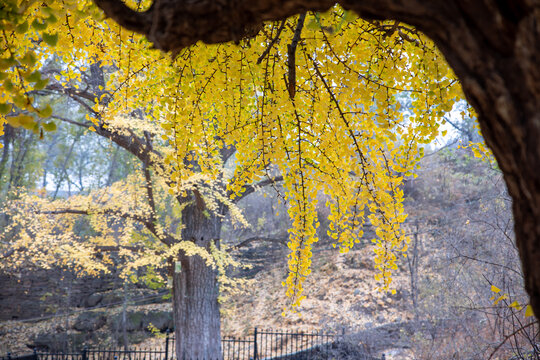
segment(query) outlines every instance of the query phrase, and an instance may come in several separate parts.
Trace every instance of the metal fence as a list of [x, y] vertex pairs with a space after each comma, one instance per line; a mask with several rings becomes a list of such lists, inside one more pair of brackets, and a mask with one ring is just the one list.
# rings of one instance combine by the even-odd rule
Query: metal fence
[[0, 358], [0, 360], [162, 360], [166, 359], [164, 350], [117, 350], [91, 349], [85, 348], [79, 352], [65, 352], [61, 353], [45, 352], [34, 350], [34, 353], [30, 355], [18, 356], [10, 354]]
[[[255, 328], [252, 334], [245, 338], [223, 337], [222, 342], [222, 348], [223, 360], [284, 360], [337, 359], [348, 358], [362, 360], [376, 360], [368, 355], [364, 348], [357, 344], [350, 344], [344, 341], [344, 333], [339, 334], [326, 332], [299, 332], [276, 330], [263, 330]], [[0, 356], [0, 360], [181, 360], [176, 358], [175, 350], [174, 337], [170, 337], [168, 331], [163, 348], [155, 350], [109, 350], [84, 348], [81, 352], [60, 353], [46, 352], [34, 350], [33, 354], [21, 356], [9, 353], [5, 356]]]
[[299, 332], [276, 330], [263, 330], [255, 328], [252, 335], [242, 339], [230, 337], [224, 337], [222, 340], [222, 350], [224, 360], [295, 359], [308, 359], [316, 354], [318, 358], [330, 358], [333, 351], [339, 342], [343, 340], [343, 334], [339, 335], [334, 333], [322, 332]]

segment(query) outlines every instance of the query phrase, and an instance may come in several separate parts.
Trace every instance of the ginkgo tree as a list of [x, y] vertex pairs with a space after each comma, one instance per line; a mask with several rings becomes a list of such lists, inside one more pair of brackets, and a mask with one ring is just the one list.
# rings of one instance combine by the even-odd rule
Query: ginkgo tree
[[[160, 48], [173, 51], [173, 59], [152, 48], [145, 38], [104, 18], [91, 2], [45, 2], [10, 3], [2, 9], [2, 57], [0, 64], [4, 85], [0, 100], [3, 119], [14, 126], [23, 126], [38, 133], [54, 129], [52, 108], [37, 101], [34, 93], [50, 86], [53, 78], [63, 86], [71, 85], [69, 92], [81, 95], [79, 67], [92, 63], [115, 68], [95, 94], [87, 99], [89, 129], [98, 132], [111, 132], [120, 118], [149, 127], [160, 127], [167, 150], [162, 158], [148, 162], [144, 171], [152, 171], [163, 176], [172, 196], [186, 201], [181, 223], [193, 233], [183, 233], [172, 259], [187, 259], [186, 241], [205, 247], [220, 236], [211, 226], [211, 219], [220, 216], [223, 207], [245, 194], [246, 186], [260, 180], [270, 181], [270, 168], [276, 168], [282, 174], [286, 191], [282, 198], [287, 202], [292, 225], [289, 231], [289, 275], [284, 283], [293, 308], [303, 299], [303, 282], [309, 274], [312, 243], [317, 241], [316, 205], [319, 193], [325, 193], [330, 214], [330, 234], [341, 251], [346, 251], [363, 236], [362, 227], [368, 221], [376, 230], [374, 261], [381, 290], [392, 290], [391, 274], [397, 267], [397, 256], [407, 249], [408, 240], [399, 225], [407, 218], [402, 206], [403, 194], [400, 188], [404, 176], [412, 173], [422, 152], [422, 146], [433, 140], [444, 115], [463, 97], [459, 83], [432, 42], [413, 27], [397, 22], [364, 21], [349, 11], [335, 6], [325, 13], [300, 11], [300, 15], [261, 25], [258, 18], [248, 26], [231, 33], [218, 31], [203, 36], [194, 31], [192, 38], [175, 34], [176, 48], [150, 37]], [[114, 1], [99, 1], [101, 6], [122, 25], [146, 34], [146, 30], [159, 33], [151, 24], [145, 30], [139, 17], [162, 8], [139, 2], [129, 3], [133, 8], [143, 12], [126, 11], [134, 21], [122, 20], [117, 9], [126, 10], [125, 6]], [[140, 158], [155, 159], [144, 132], [132, 140], [127, 138], [125, 148], [137, 147], [137, 141], [144, 143], [134, 154]], [[65, 65], [58, 74], [47, 74], [40, 70], [43, 60], [54, 55], [60, 57]], [[236, 150], [234, 174], [224, 183], [223, 155], [229, 149]], [[184, 290], [193, 285], [176, 276], [173, 280], [175, 310], [180, 305]], [[205, 343], [187, 356], [219, 357], [219, 345], [212, 347]], [[401, 112], [399, 97], [407, 96], [412, 102], [411, 112]], [[212, 45], [196, 44], [192, 39], [213, 42], [232, 40], [237, 42]], [[205, 272], [206, 263], [202, 264], [180, 272]], [[227, 192], [212, 192], [216, 183], [225, 184]], [[182, 327], [176, 318], [178, 339]], [[182, 345], [177, 345], [177, 355], [182, 356]], [[123, 131], [134, 131], [124, 124]]]
[[[238, 283], [225, 276], [225, 268], [238, 265], [225, 251], [221, 251], [219, 241], [222, 222], [226, 214], [236, 223], [246, 224], [235, 203], [259, 187], [279, 181], [277, 177], [246, 185], [241, 195], [229, 201], [225, 185], [231, 178], [224, 171], [222, 181], [216, 181], [199, 171], [183, 184], [183, 189], [194, 197], [169, 195], [171, 168], [163, 161], [169, 151], [159, 137], [161, 130], [157, 123], [148, 122], [136, 116], [141, 111], [136, 111], [131, 115], [118, 116], [99, 126], [85, 119], [100, 114], [88, 106], [88, 98], [93, 99], [103, 93], [107, 95], [115, 91], [103, 88], [106, 71], [96, 63], [87, 67], [79, 67], [80, 81], [62, 83], [61, 78], [52, 78], [45, 88], [36, 93], [36, 101], [57, 103], [50, 117], [62, 123], [62, 132], [67, 132], [66, 127], [75, 127], [87, 133], [82, 137], [98, 136], [108, 140], [131, 155], [136, 171], [125, 179], [57, 199], [58, 186], [48, 197], [45, 188], [36, 192], [30, 185], [28, 194], [21, 194], [5, 206], [4, 214], [9, 220], [9, 226], [4, 227], [0, 236], [3, 245], [1, 270], [7, 271], [22, 267], [68, 267], [76, 273], [98, 276], [120, 265], [122, 276], [133, 281], [139, 280], [153, 283], [168, 282], [159, 275], [167, 274], [174, 289], [175, 320], [180, 353], [187, 356], [202, 356], [200, 352], [218, 354], [220, 345], [220, 326], [219, 297], [223, 290]], [[234, 148], [223, 148], [220, 159], [225, 163], [234, 153]], [[61, 64], [41, 68], [42, 72], [56, 73]], [[85, 171], [84, 177], [95, 177], [87, 168], [79, 171]]]
[[[516, 238], [525, 277], [525, 287], [531, 299], [532, 309], [540, 313], [540, 229], [537, 225], [539, 216], [539, 174], [536, 170], [540, 163], [537, 141], [539, 137], [540, 92], [538, 87], [540, 72], [538, 65], [540, 29], [538, 25], [540, 16], [538, 2], [533, 0], [459, 0], [450, 2], [443, 0], [421, 2], [414, 0], [341, 0], [340, 4], [367, 19], [390, 20], [411, 24], [432, 38], [460, 79], [468, 100], [478, 112], [478, 120], [487, 144], [493, 152], [503, 173], [513, 204]], [[119, 0], [95, 0], [98, 5], [111, 17], [124, 27], [145, 35], [158, 48], [175, 54], [198, 41], [209, 43], [223, 43], [251, 36], [260, 29], [265, 21], [277, 21], [308, 11], [327, 10], [336, 3], [332, 0], [272, 0], [207, 2], [157, 1], [146, 11], [134, 11]]]

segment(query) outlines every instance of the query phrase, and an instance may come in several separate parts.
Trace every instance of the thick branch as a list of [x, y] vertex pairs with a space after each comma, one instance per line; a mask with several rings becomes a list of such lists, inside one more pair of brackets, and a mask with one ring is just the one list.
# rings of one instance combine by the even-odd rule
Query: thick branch
[[148, 203], [150, 207], [150, 212], [151, 212], [149, 221], [147, 227], [151, 225], [150, 231], [155, 234], [157, 233], [155, 226], [156, 220], [156, 215], [155, 202], [153, 192], [153, 185], [151, 177], [150, 170], [147, 163], [142, 164], [144, 167], [145, 185], [147, 193]]
[[[146, 35], [156, 48], [175, 53], [199, 41], [211, 44], [237, 41], [255, 34], [262, 26], [264, 22], [280, 20], [309, 11], [325, 11], [334, 6], [336, 0], [260, 0], [212, 1], [208, 0], [190, 1], [166, 0], [155, 1], [150, 9], [144, 12], [136, 12], [124, 5], [121, 0], [95, 0], [96, 4], [109, 16], [127, 29]], [[418, 0], [347, 0], [338, 2], [345, 8], [354, 10], [366, 18], [381, 19], [394, 19], [414, 24], [419, 22], [437, 24], [437, 18], [433, 16], [435, 10], [446, 4], [441, 0], [422, 1]]]
[[152, 22], [152, 8], [145, 12], [138, 12], [125, 5], [123, 1], [117, 0], [96, 0], [96, 4], [104, 11], [106, 15], [110, 17], [123, 27], [129, 30], [135, 31], [140, 33], [147, 34], [150, 30]]
[[288, 45], [288, 90], [290, 99], [294, 99], [296, 90], [296, 51], [298, 43], [299, 42], [306, 15], [305, 13], [300, 15], [294, 34], [291, 44]]
[[[151, 154], [156, 155], [158, 160], [162, 156], [150, 145], [146, 141], [142, 141], [130, 130], [131, 136], [122, 135], [118, 132], [107, 129], [101, 126], [97, 127], [94, 126], [96, 134], [106, 138], [112, 141], [139, 159], [142, 163], [146, 163], [153, 167], [161, 167], [161, 164], [153, 159], [154, 157], [149, 155]], [[71, 124], [89, 129], [93, 124], [86, 122], [80, 122], [59, 116], [53, 115], [52, 118]]]

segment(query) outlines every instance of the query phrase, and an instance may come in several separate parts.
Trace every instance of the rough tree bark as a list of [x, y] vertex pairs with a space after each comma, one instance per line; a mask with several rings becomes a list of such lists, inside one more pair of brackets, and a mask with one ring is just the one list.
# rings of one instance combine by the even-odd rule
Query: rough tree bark
[[[173, 263], [173, 293], [176, 354], [178, 359], [221, 359], [221, 339], [220, 316], [218, 300], [219, 291], [216, 271], [207, 265], [205, 260], [198, 256], [187, 256], [179, 254], [181, 269]], [[196, 191], [190, 197], [188, 204], [182, 211], [182, 239], [192, 241], [199, 246], [209, 249], [211, 244], [217, 242], [220, 237], [221, 227], [221, 217], [207, 210], [203, 201]]]
[[[540, 170], [540, 85], [540, 0], [344, 0], [339, 3], [345, 8], [354, 10], [364, 18], [398, 20], [415, 26], [434, 40], [461, 81], [467, 99], [475, 107], [486, 143], [492, 150], [503, 172], [513, 203], [516, 239], [520, 254], [526, 289], [536, 316], [540, 316]], [[336, 2], [331, 0], [199, 0], [193, 1], [171, 0], [156, 0], [148, 11], [139, 13], [130, 10], [119, 0], [94, 0], [108, 15], [126, 28], [142, 33], [160, 49], [175, 52], [200, 40], [209, 43], [234, 41], [253, 34], [265, 21], [281, 19], [310, 10], [326, 10]]]

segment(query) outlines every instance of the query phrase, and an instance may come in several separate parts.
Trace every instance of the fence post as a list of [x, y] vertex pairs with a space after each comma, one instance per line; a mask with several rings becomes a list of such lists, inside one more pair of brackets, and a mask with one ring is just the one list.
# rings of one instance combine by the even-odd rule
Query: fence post
[[34, 360], [38, 360], [37, 349], [38, 348], [34, 347], [33, 352]]
[[7, 355], [7, 359], [10, 360], [11, 360], [11, 352], [8, 352]]
[[87, 352], [88, 349], [86, 345], [83, 349], [82, 354], [82, 360], [86, 360], [88, 359]]
[[257, 335], [257, 327], [255, 327], [254, 330], [254, 354], [253, 359], [256, 360], [258, 359], [258, 352]]
[[170, 331], [168, 328], [166, 331], [165, 349], [165, 360], [168, 360], [169, 341], [169, 337]]

